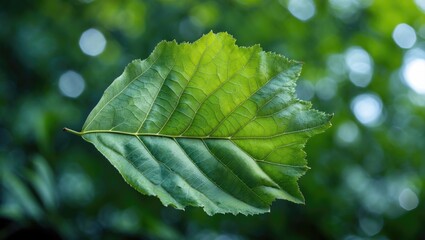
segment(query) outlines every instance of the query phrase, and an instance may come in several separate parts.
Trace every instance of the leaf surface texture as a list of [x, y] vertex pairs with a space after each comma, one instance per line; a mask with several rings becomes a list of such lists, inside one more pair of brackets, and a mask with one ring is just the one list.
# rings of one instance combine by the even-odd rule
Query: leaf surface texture
[[171, 205], [178, 209], [183, 209], [187, 206], [200, 206], [210, 215], [217, 213], [254, 214], [268, 212], [274, 199], [284, 199], [297, 203], [303, 203], [304, 199], [299, 189], [297, 181], [308, 169], [303, 148], [310, 137], [329, 128], [331, 116], [312, 109], [310, 103], [297, 99], [295, 95], [295, 83], [301, 72], [301, 63], [286, 58], [278, 54], [265, 52], [257, 45], [250, 47], [239, 47], [235, 45], [235, 39], [225, 32], [216, 34], [211, 32], [193, 43], [160, 42], [147, 59], [134, 61], [127, 66], [123, 74], [110, 85], [97, 105], [89, 115], [80, 133], [84, 139], [92, 143], [118, 170], [127, 182], [141, 193], [157, 196], [164, 205]]

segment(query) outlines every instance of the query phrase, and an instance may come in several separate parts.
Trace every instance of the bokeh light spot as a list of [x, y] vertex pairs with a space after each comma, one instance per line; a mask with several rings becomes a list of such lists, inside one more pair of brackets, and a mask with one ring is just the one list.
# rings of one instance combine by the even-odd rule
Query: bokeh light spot
[[416, 58], [407, 62], [404, 68], [402, 73], [405, 81], [409, 87], [417, 93], [421, 94], [425, 94], [425, 59], [420, 58]]
[[335, 80], [330, 78], [324, 78], [326, 79], [321, 79], [321, 80], [317, 82], [315, 86], [316, 94], [320, 99], [325, 100], [329, 100], [333, 98], [337, 93], [337, 84]]
[[410, 188], [406, 188], [401, 191], [401, 192], [398, 199], [399, 199], [399, 203], [402, 208], [408, 211], [415, 209], [418, 205], [419, 204], [419, 200], [416, 194]]
[[[345, 56], [342, 54], [331, 54], [327, 59], [327, 67], [333, 74], [338, 75], [342, 75], [346, 73], [346, 65], [344, 61]], [[342, 78], [337, 78], [337, 80], [340, 79]]]
[[382, 114], [382, 101], [377, 95], [373, 94], [362, 94], [357, 96], [352, 100], [351, 104], [351, 108], [358, 121], [365, 125], [369, 126], [373, 126], [377, 124]]
[[92, 28], [91, 28], [82, 33], [82, 34], [79, 41], [79, 45], [82, 51], [87, 55], [92, 56], [96, 56], [102, 53], [104, 50], [106, 46], [106, 40], [104, 36], [99, 30]]
[[306, 21], [313, 17], [315, 13], [315, 6], [313, 1], [311, 0], [290, 0], [288, 4], [288, 9], [293, 16], [302, 21]]
[[377, 234], [381, 231], [383, 226], [383, 222], [382, 219], [375, 219], [369, 218], [363, 217], [365, 218], [360, 218], [359, 223], [360, 227], [369, 237], [373, 236]]
[[349, 78], [352, 83], [357, 86], [362, 87], [366, 87], [370, 82], [372, 78], [373, 70], [373, 63], [372, 59], [368, 53], [363, 49], [359, 47], [352, 47], [347, 50], [345, 57], [345, 62], [347, 67], [349, 71]]
[[59, 89], [61, 93], [65, 96], [73, 98], [76, 98], [81, 95], [85, 88], [85, 82], [82, 76], [76, 72], [71, 70], [62, 74], [59, 79]]
[[354, 142], [358, 139], [359, 135], [359, 131], [358, 127], [354, 122], [348, 121], [343, 123], [338, 127], [337, 134], [336, 132], [337, 136], [338, 142], [344, 144], [350, 144]]
[[394, 30], [392, 34], [392, 36], [396, 44], [400, 47], [406, 49], [410, 48], [415, 44], [416, 40], [416, 35], [415, 31], [412, 27], [407, 24], [403, 23], [397, 25]]
[[415, 0], [416, 5], [424, 12], [425, 12], [425, 0]]
[[333, 12], [336, 16], [342, 20], [350, 22], [356, 19], [358, 14], [361, 9], [369, 7], [372, 4], [373, 0], [329, 0], [330, 5]]
[[368, 186], [370, 182], [370, 181], [366, 173], [363, 168], [355, 166], [352, 166], [354, 167], [348, 169], [348, 168], [344, 170], [344, 174], [343, 175], [345, 179], [347, 186], [355, 192], [364, 192], [365, 190]]

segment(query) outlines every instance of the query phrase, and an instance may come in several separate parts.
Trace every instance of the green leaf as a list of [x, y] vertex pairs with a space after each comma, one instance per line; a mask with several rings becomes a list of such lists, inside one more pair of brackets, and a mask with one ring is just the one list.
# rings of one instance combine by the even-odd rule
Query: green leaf
[[127, 66], [123, 74], [112, 83], [88, 117], [81, 132], [72, 131], [92, 143], [118, 170], [127, 182], [141, 193], [157, 196], [165, 206], [171, 205], [180, 210], [187, 206], [201, 206], [208, 214], [223, 213], [259, 214], [269, 211], [271, 203], [276, 199], [284, 199], [297, 203], [303, 203], [304, 199], [296, 182], [308, 169], [303, 148], [308, 138], [323, 131], [330, 126], [331, 116], [311, 109], [311, 103], [296, 99], [294, 87], [301, 70], [301, 63], [286, 58], [274, 53], [263, 52], [259, 45], [247, 48], [235, 46], [235, 39], [226, 33], [215, 34], [211, 32], [193, 43], [161, 42], [146, 60], [135, 60]]

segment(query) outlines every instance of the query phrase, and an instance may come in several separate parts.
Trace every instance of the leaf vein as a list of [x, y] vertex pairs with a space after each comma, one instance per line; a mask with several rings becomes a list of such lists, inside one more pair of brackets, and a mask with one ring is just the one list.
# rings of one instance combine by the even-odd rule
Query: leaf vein
[[266, 201], [259, 196], [256, 192], [243, 181], [240, 178], [237, 174], [224, 163], [214, 154], [206, 143], [204, 139], [201, 140], [204, 145], [211, 155], [220, 163], [232, 173], [242, 184], [242, 185], [246, 186], [247, 190], [248, 188], [251, 193], [252, 193], [262, 202], [267, 205], [268, 205]]
[[90, 122], [89, 122], [85, 128], [85, 129], [89, 128], [89, 127], [92, 123], [103, 110], [106, 106], [110, 103], [119, 95], [123, 92], [137, 79], [144, 75], [148, 70], [152, 68], [152, 67], [160, 57], [162, 54], [162, 50], [158, 55], [158, 56], [148, 68], [140, 74], [133, 78], [120, 92], [115, 95], [103, 105], [101, 109], [97, 112]]
[[[187, 185], [197, 192], [198, 192], [204, 196], [217, 206], [211, 199], [202, 192], [197, 189], [193, 186], [180, 174], [173, 170], [166, 164], [158, 159], [153, 155], [149, 149], [145, 144], [141, 138], [137, 136], [137, 138], [139, 141], [149, 154], [153, 160], [164, 166], [171, 172], [175, 174], [185, 182], [187, 183]], [[199, 202], [196, 203], [199, 204]]]
[[213, 96], [217, 91], [221, 89], [222, 86], [229, 82], [241, 71], [245, 68], [252, 59], [255, 54], [253, 53], [255, 53], [253, 50], [252, 52], [246, 63], [233, 74], [224, 81], [220, 83], [218, 87], [213, 90], [210, 94], [205, 94], [207, 95], [204, 99], [198, 106], [194, 114], [192, 118], [191, 116], [191, 120], [187, 127], [183, 131], [180, 135], [182, 135], [191, 127], [196, 115], [199, 110], [211, 96]]
[[249, 100], [253, 96], [259, 91], [264, 88], [267, 84], [277, 77], [277, 76], [282, 73], [280, 71], [279, 73], [272, 77], [268, 80], [260, 87], [251, 94], [241, 102], [231, 111], [217, 124], [215, 128], [211, 130], [211, 132], [207, 135], [213, 135], [226, 120], [240, 107]]
[[[217, 183], [210, 178], [197, 164], [193, 161], [191, 157], [190, 158], [185, 150], [177, 140], [178, 139], [174, 138], [173, 139], [176, 143], [182, 150], [182, 151], [185, 155], [193, 164], [203, 176], [211, 182], [218, 188], [223, 192], [231, 196], [239, 201], [240, 201], [244, 202], [236, 196], [226, 191]], [[215, 203], [212, 199], [208, 197], [204, 194], [205, 196]], [[217, 207], [217, 204], [216, 205]]]
[[146, 114], [144, 119], [141, 123], [139, 127], [136, 132], [139, 132], [142, 128], [145, 122], [148, 118], [150, 113], [151, 113], [153, 106], [154, 106], [158, 96], [161, 91], [163, 86], [166, 81], [167, 78], [173, 69], [174, 67], [174, 65], [173, 65], [168, 72], [165, 77], [162, 77], [160, 73], [158, 71], [158, 73], [163, 80], [160, 87], [159, 87], [157, 92], [150, 105], [149, 109]]
[[[143, 175], [143, 172], [138, 168], [136, 166], [132, 161], [127, 160], [128, 163], [138, 172]], [[111, 147], [109, 147], [109, 149], [117, 154], [122, 156], [124, 159], [128, 159], [122, 153], [115, 149]], [[171, 198], [169, 199], [173, 199], [176, 203], [179, 203], [167, 190], [160, 185], [158, 186], [163, 189], [168, 195]], [[107, 142], [104, 141], [100, 138], [97, 139], [105, 145], [108, 145]], [[152, 183], [152, 184], [157, 186], [157, 185], [153, 183], [150, 179], [146, 178], [148, 181]], [[137, 187], [132, 185], [136, 190], [137, 188]], [[120, 172], [121, 173], [120, 169], [118, 169]], [[121, 174], [121, 175], [125, 176], [122, 174]]]
[[[166, 121], [159, 131], [156, 133], [160, 133], [166, 126], [174, 113], [180, 102], [181, 98], [184, 94], [189, 83], [193, 78], [199, 70], [200, 64], [201, 66], [201, 61], [203, 58], [207, 50], [217, 39], [216, 37], [210, 44], [206, 46], [201, 55], [200, 58], [196, 64], [194, 64], [196, 67], [193, 73], [184, 86], [181, 86], [183, 90], [180, 95], [179, 95], [175, 105], [173, 108], [173, 110], [170, 114]], [[185, 77], [182, 78], [186, 79]], [[180, 80], [179, 83], [180, 85]]]

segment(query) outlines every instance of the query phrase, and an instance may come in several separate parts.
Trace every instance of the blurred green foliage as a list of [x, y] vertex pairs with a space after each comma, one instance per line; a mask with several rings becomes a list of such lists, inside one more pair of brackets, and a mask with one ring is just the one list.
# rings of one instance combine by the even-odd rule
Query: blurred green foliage
[[[196, 1], [192, 0], [128, 1], [100, 0], [25, 0], [21, 1], [2, 1], [0, 9], [0, 161], [1, 172], [0, 207], [0, 238], [11, 238], [43, 236], [52, 239], [334, 239], [425, 239], [425, 164], [424, 160], [425, 138], [425, 0], [396, 1], [374, 0], [263, 0]], [[236, 38], [238, 45], [247, 46], [259, 43], [267, 51], [273, 51], [305, 63], [297, 91], [300, 98], [311, 100], [317, 109], [335, 114], [332, 128], [309, 141], [306, 149], [311, 170], [299, 182], [306, 199], [306, 205], [298, 205], [283, 201], [274, 202], [271, 213], [252, 217], [225, 215], [207, 216], [201, 209], [189, 208], [185, 212], [163, 207], [156, 198], [141, 195], [125, 183], [115, 169], [89, 144], [81, 143], [80, 138], [61, 132], [63, 126], [79, 129], [107, 86], [122, 72], [126, 64], [136, 58], [146, 58], [160, 40], [193, 41], [210, 30], [228, 32]], [[89, 29], [96, 29], [87, 38], [82, 35]]]

